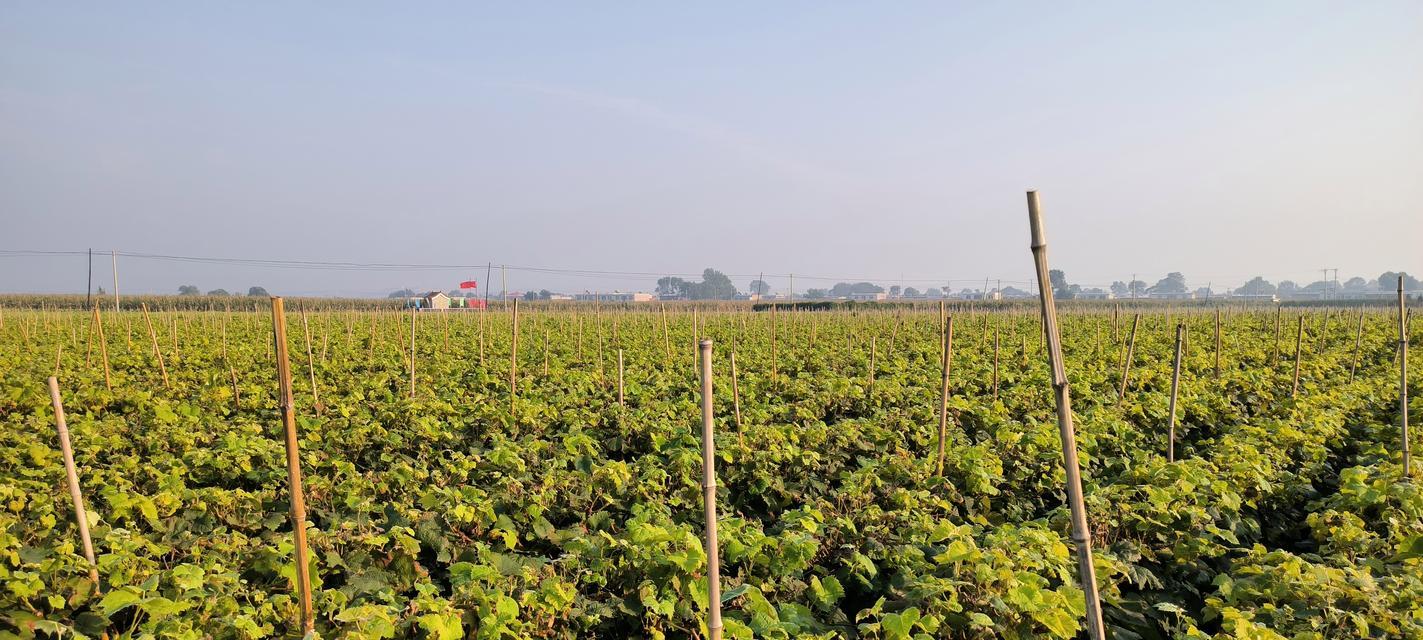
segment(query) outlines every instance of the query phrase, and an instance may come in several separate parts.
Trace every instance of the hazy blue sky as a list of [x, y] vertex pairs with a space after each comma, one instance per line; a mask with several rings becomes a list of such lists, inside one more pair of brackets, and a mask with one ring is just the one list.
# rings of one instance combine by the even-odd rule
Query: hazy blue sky
[[[425, 4], [5, 3], [0, 9], [0, 250], [109, 250], [245, 258], [509, 265], [643, 272], [797, 273], [797, 290], [851, 278], [963, 281], [1031, 277], [1024, 189], [1042, 190], [1053, 262], [1075, 282], [1095, 285], [1182, 270], [1191, 285], [1235, 286], [1253, 274], [1307, 281], [1336, 266], [1343, 277], [1423, 268], [1423, 2], [1114, 3], [571, 3]], [[399, 287], [446, 289], [484, 270], [348, 273], [128, 260], [119, 263], [125, 291], [169, 292], [188, 282], [205, 289], [263, 285], [275, 293], [382, 294]], [[83, 258], [0, 258], [0, 291], [83, 291]], [[653, 277], [585, 277], [510, 271], [510, 288], [651, 290]], [[95, 278], [108, 287], [106, 259]]]

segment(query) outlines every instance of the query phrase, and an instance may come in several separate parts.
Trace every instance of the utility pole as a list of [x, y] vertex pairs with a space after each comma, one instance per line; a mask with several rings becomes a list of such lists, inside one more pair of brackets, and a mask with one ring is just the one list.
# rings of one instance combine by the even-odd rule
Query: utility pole
[[86, 308], [92, 306], [92, 295], [93, 257], [93, 253], [92, 248], [88, 248], [88, 282], [86, 290]]
[[501, 306], [508, 304], [506, 271], [506, 265], [501, 265]]
[[111, 250], [113, 282], [114, 306], [115, 313], [120, 310], [120, 304], [119, 283], [117, 269], [116, 250]]
[[484, 311], [488, 311], [488, 304], [489, 290], [492, 286], [491, 282], [492, 270], [492, 262], [487, 262], [485, 285], [483, 299], [484, 297]]
[[793, 304], [794, 302], [794, 277], [793, 273], [789, 275], [789, 302]]
[[1130, 290], [1131, 288], [1131, 299], [1134, 300], [1136, 299], [1136, 290], [1137, 274], [1133, 273], [1131, 279]]

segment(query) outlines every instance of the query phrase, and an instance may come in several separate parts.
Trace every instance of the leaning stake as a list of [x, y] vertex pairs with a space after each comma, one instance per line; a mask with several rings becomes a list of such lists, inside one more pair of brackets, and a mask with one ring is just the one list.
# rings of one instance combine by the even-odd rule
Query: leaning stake
[[1178, 394], [1185, 327], [1184, 323], [1179, 323], [1176, 330], [1171, 391], [1169, 402], [1168, 445], [1168, 462], [1174, 462], [1174, 451]]
[[705, 513], [705, 551], [707, 559], [709, 619], [708, 624], [709, 639], [721, 640], [723, 627], [721, 618], [716, 503], [716, 478], [714, 466], [715, 452], [713, 419], [712, 374], [711, 362], [713, 341], [709, 339], [700, 340], [701, 395], [703, 462], [703, 482]]
[[1081, 482], [1071, 407], [1069, 386], [1063, 363], [1055, 307], [1049, 275], [1047, 250], [1036, 191], [1029, 191], [1027, 195], [1031, 234], [1031, 247], [1036, 267], [1044, 327], [1047, 334], [1049, 363], [1052, 370], [1052, 383], [1055, 392], [1066, 477], [1066, 487], [1072, 519], [1072, 538], [1077, 548], [1080, 581], [1084, 593], [1086, 609], [1085, 615], [1089, 636], [1092, 640], [1101, 640], [1105, 637]]
[[941, 360], [941, 388], [939, 414], [937, 456], [936, 475], [942, 476], [946, 452], [947, 428], [947, 409], [953, 340], [953, 317], [949, 315], [943, 325]]
[[55, 422], [66, 472], [67, 483], [74, 509], [74, 514], [79, 531], [84, 554], [89, 566], [89, 576], [97, 587], [100, 581], [77, 471], [75, 463], [58, 385], [56, 377], [48, 377], [48, 386], [54, 412]]
[[289, 363], [283, 299], [279, 297], [271, 298], [279, 391], [279, 413], [284, 427], [289, 478], [290, 502], [296, 560], [296, 569], [303, 629], [304, 633], [311, 633], [314, 625], [312, 612], [311, 591], [305, 523], [306, 516], [302, 486], [290, 367]]
[[1301, 366], [1302, 346], [1304, 331], [1304, 317], [1302, 313], [1298, 319], [1298, 329], [1295, 353], [1295, 359], [1291, 399], [1297, 397], [1299, 386], [1299, 382]]

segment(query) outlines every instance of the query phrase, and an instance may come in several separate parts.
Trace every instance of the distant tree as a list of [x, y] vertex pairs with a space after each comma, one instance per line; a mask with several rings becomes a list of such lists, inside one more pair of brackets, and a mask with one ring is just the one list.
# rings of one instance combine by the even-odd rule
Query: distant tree
[[943, 292], [940, 288], [934, 287], [930, 287], [924, 292], [926, 297], [931, 298], [943, 298]]
[[902, 287], [899, 285], [892, 285], [889, 289], [889, 297], [897, 298], [901, 296], [902, 292]]
[[828, 291], [823, 288], [813, 288], [806, 290], [805, 295], [807, 299], [817, 300], [826, 298], [828, 295]]
[[1055, 291], [1065, 290], [1068, 286], [1068, 283], [1065, 277], [1064, 271], [1058, 269], [1054, 269], [1049, 271], [1049, 276], [1051, 285]]
[[1145, 294], [1148, 290], [1149, 286], [1145, 281], [1139, 280], [1134, 280], [1128, 283], [1128, 290], [1127, 295], [1132, 296], [1130, 295], [1140, 296]]
[[656, 290], [656, 293], [662, 296], [687, 295], [690, 283], [678, 277], [669, 277], [658, 278]]
[[1280, 282], [1277, 288], [1277, 293], [1283, 296], [1291, 295], [1297, 292], [1299, 288], [1295, 282], [1290, 280], [1285, 280]]
[[1027, 291], [1021, 290], [1011, 286], [1004, 288], [1001, 293], [1003, 297], [1007, 298], [1018, 297], [1025, 297], [1031, 294]]
[[1186, 293], [1187, 289], [1185, 278], [1180, 272], [1172, 272], [1160, 280], [1148, 290], [1150, 293], [1173, 294]]
[[528, 291], [523, 294], [523, 299], [526, 301], [533, 301], [538, 300], [538, 293], [534, 291]]
[[754, 295], [766, 295], [771, 292], [771, 288], [769, 284], [762, 280], [758, 279], [751, 281], [749, 288], [749, 292]]
[[270, 295], [265, 288], [258, 286], [249, 287], [248, 296], [257, 297], [257, 296], [266, 297]]
[[1368, 290], [1370, 283], [1365, 279], [1361, 277], [1352, 277], [1343, 284], [1343, 290], [1350, 292], [1363, 292]]
[[1256, 276], [1237, 289], [1236, 292], [1243, 295], [1270, 295], [1277, 292], [1277, 287], [1266, 280], [1261, 276]]
[[179, 295], [187, 296], [194, 295], [200, 295], [201, 293], [200, 289], [193, 285], [181, 285], [178, 290]]
[[102, 296], [106, 295], [106, 291], [104, 290], [102, 286], [100, 286], [97, 290], [96, 295], [98, 296]]
[[921, 292], [913, 287], [908, 287], [904, 289], [903, 294], [906, 297], [916, 298], [920, 296]]
[[207, 292], [207, 295], [212, 296], [229, 296], [231, 295], [227, 290], [219, 288], [219, 289], [212, 290]]
[[1110, 286], [1110, 291], [1115, 295], [1119, 297], [1128, 295], [1130, 292], [1130, 288], [1127, 283], [1120, 281], [1114, 281]]
[[1409, 275], [1405, 272], [1395, 272], [1389, 271], [1380, 275], [1377, 280], [1380, 290], [1387, 292], [1393, 292], [1397, 290], [1398, 283], [1401, 275], [1403, 281], [1405, 291], [1413, 291], [1423, 287], [1419, 280]]
[[[407, 288], [391, 292], [387, 297], [391, 299], [415, 297], [417, 295], [415, 291]], [[251, 295], [258, 295], [256, 294], [248, 294]], [[265, 295], [265, 291], [262, 295]]]
[[830, 290], [830, 294], [834, 297], [847, 297], [853, 294], [884, 293], [884, 288], [869, 282], [848, 283], [842, 282], [833, 286]]

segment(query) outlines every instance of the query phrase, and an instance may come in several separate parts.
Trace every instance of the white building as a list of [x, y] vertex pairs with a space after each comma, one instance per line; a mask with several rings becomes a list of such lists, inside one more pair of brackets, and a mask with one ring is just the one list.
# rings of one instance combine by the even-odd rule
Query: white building
[[878, 292], [876, 293], [851, 293], [847, 298], [852, 301], [871, 302], [883, 301], [887, 299], [887, 294], [883, 292]]
[[642, 292], [613, 292], [611, 293], [584, 293], [575, 295], [574, 299], [578, 301], [591, 302], [599, 301], [612, 303], [631, 302], [649, 302], [657, 299], [653, 294]]

